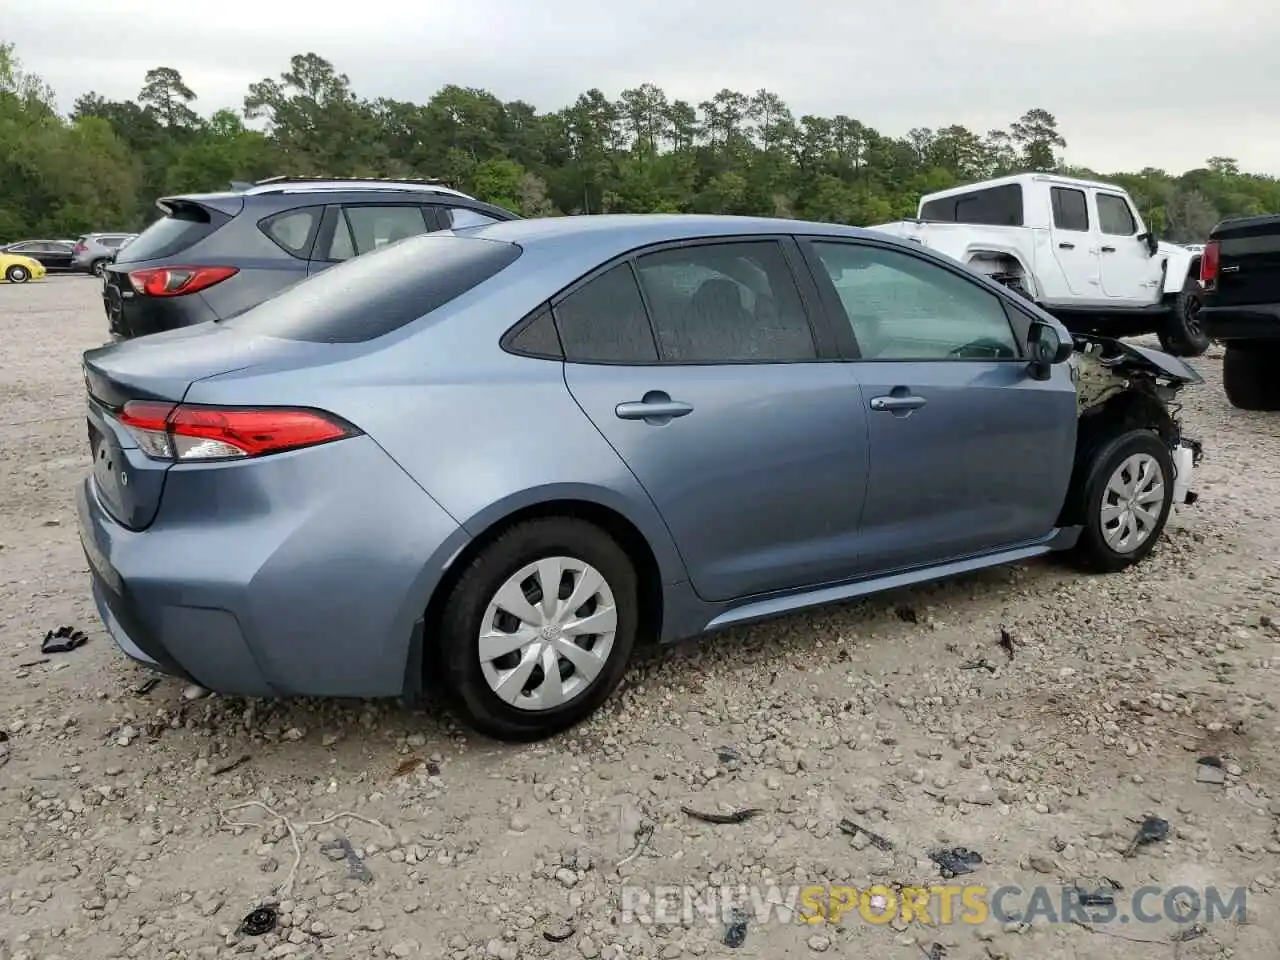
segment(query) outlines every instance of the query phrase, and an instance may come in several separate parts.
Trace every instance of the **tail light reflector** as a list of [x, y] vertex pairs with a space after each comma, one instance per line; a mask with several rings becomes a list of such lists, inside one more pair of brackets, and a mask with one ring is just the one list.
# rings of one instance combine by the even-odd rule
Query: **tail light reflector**
[[125, 404], [118, 419], [137, 440], [143, 452], [154, 459], [180, 461], [202, 461], [251, 458], [325, 443], [360, 434], [359, 430], [332, 414], [305, 408], [268, 407], [219, 407], [146, 401], [131, 401]]
[[1200, 268], [1200, 279], [1203, 286], [1208, 287], [1215, 282], [1218, 275], [1220, 263], [1220, 244], [1218, 240], [1210, 240], [1206, 245], [1201, 257]]
[[84, 253], [87, 249], [87, 245], [82, 241], [78, 241], [74, 246], [73, 250], [75, 254], [80, 254]]
[[238, 268], [223, 266], [192, 266], [146, 269], [133, 271], [128, 274], [129, 280], [135, 292], [142, 295], [156, 297], [169, 297], [191, 294], [212, 286], [238, 273]]

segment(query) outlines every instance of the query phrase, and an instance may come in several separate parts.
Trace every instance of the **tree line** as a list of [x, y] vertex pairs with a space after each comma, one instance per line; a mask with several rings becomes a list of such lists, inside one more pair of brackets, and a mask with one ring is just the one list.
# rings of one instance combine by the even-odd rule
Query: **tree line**
[[721, 90], [700, 103], [671, 98], [657, 85], [645, 83], [612, 98], [593, 88], [563, 109], [545, 114], [523, 100], [505, 101], [483, 89], [445, 85], [424, 104], [359, 96], [332, 63], [313, 53], [292, 56], [287, 71], [249, 86], [241, 109], [201, 114], [196, 93], [173, 67], [160, 66], [148, 71], [134, 100], [110, 100], [91, 90], [77, 98], [68, 117], [60, 116], [49, 84], [24, 69], [12, 44], [0, 45], [0, 238], [73, 236], [90, 230], [139, 229], [155, 217], [154, 200], [172, 193], [228, 189], [229, 183], [279, 175], [438, 177], [469, 193], [527, 216], [589, 213], [694, 212], [781, 216], [867, 225], [914, 214], [920, 194], [994, 176], [1026, 171], [1054, 171], [1109, 180], [1127, 187], [1158, 234], [1179, 243], [1200, 240], [1222, 216], [1280, 211], [1280, 180], [1243, 172], [1231, 157], [1211, 157], [1202, 168], [1175, 175], [1155, 167], [1110, 174], [1063, 166], [1059, 153], [1067, 144], [1051, 112], [1032, 108], [1006, 128], [980, 133], [957, 124], [937, 129], [915, 128], [899, 136], [882, 133], [849, 116], [796, 115], [775, 92]]

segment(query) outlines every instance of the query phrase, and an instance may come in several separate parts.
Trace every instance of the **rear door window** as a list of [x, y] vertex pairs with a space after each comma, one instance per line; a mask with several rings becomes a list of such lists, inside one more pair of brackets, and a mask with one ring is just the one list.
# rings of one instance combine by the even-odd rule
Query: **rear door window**
[[658, 362], [658, 351], [640, 290], [630, 264], [622, 263], [593, 278], [563, 299], [554, 308], [556, 325], [567, 359], [574, 362], [651, 364]]
[[1053, 186], [1051, 190], [1051, 201], [1054, 225], [1057, 229], [1076, 232], [1088, 232], [1090, 227], [1086, 194], [1081, 190]]
[[117, 262], [135, 262], [165, 258], [181, 253], [211, 234], [230, 219], [224, 214], [213, 211], [194, 203], [178, 202], [170, 205], [166, 215], [153, 223], [129, 243], [122, 247]]
[[676, 363], [785, 362], [817, 359], [817, 349], [801, 296], [780, 244], [770, 241], [694, 245], [639, 256], [636, 263], [663, 361]]
[[429, 228], [422, 209], [414, 205], [387, 205], [383, 206], [345, 206], [337, 222], [326, 258], [335, 261], [346, 260], [408, 237], [426, 232]]
[[515, 244], [437, 234], [417, 236], [411, 242], [376, 251], [325, 270], [222, 323], [258, 335], [313, 342], [348, 343], [368, 341], [387, 334], [431, 312], [496, 276], [519, 258], [523, 250]]

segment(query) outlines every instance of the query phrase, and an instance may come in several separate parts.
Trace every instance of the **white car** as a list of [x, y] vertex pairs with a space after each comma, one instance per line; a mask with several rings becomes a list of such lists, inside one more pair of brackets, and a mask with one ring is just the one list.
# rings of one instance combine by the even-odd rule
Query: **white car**
[[1158, 241], [1145, 225], [1128, 192], [1115, 185], [1031, 172], [924, 195], [920, 200], [917, 217], [870, 228], [921, 243], [1003, 283], [1037, 303], [1073, 330], [1117, 337], [1156, 332], [1167, 351], [1182, 356], [1199, 356], [1210, 344], [1198, 321], [1201, 293], [1198, 282], [1199, 256], [1188, 248]]

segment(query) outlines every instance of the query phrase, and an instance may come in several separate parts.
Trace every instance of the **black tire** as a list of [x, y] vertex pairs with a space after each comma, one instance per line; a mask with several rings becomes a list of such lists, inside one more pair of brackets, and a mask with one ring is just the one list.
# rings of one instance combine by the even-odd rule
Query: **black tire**
[[90, 273], [95, 277], [101, 278], [104, 274], [107, 261], [104, 259], [99, 259], [94, 261], [93, 261], [90, 267]]
[[[479, 732], [502, 741], [525, 742], [546, 738], [572, 727], [594, 712], [613, 692], [626, 671], [638, 629], [638, 581], [634, 566], [623, 549], [605, 532], [589, 522], [570, 518], [541, 518], [519, 523], [504, 532], [469, 563], [451, 590], [443, 608], [436, 645], [430, 658], [444, 681], [445, 692], [464, 719]], [[484, 675], [479, 654], [479, 634], [489, 603], [508, 578], [533, 561], [552, 556], [565, 556], [587, 563], [601, 573], [613, 594], [617, 615], [613, 646], [593, 683], [563, 706], [542, 710], [523, 710], [505, 702], [491, 689]]]
[[[1082, 487], [1077, 493], [1082, 510], [1082, 532], [1071, 558], [1080, 568], [1093, 572], [1107, 573], [1120, 571], [1140, 562], [1150, 554], [1161, 537], [1171, 509], [1175, 470], [1171, 454], [1164, 442], [1151, 430], [1134, 428], [1098, 445], [1090, 456]], [[1157, 519], [1146, 538], [1133, 549], [1119, 551], [1106, 541], [1102, 516], [1103, 499], [1108, 496], [1108, 485], [1114, 475], [1131, 456], [1148, 454], [1158, 465], [1162, 473], [1163, 492]]]
[[1211, 340], [1198, 319], [1203, 297], [1193, 281], [1188, 281], [1187, 287], [1175, 298], [1171, 312], [1158, 334], [1162, 348], [1168, 353], [1182, 357], [1197, 357], [1203, 355], [1211, 344]]
[[1239, 409], [1254, 411], [1280, 411], [1280, 344], [1227, 342], [1223, 366], [1223, 380], [1225, 392], [1231, 405]]
[[8, 282], [17, 284], [26, 283], [30, 278], [30, 271], [26, 268], [18, 264], [13, 264], [7, 270], [5, 275]]

